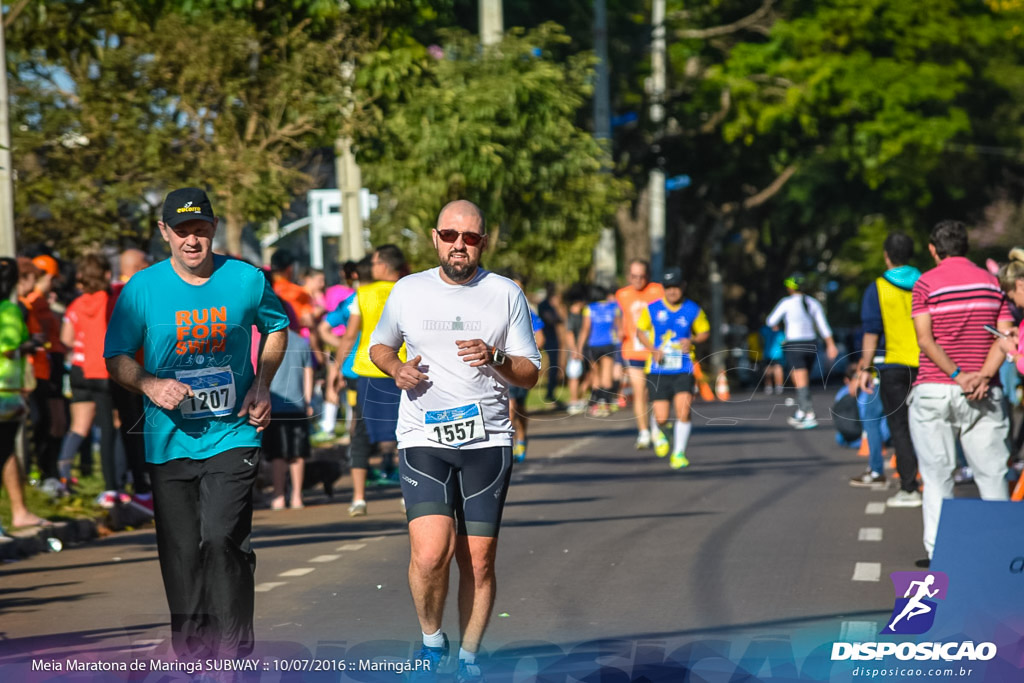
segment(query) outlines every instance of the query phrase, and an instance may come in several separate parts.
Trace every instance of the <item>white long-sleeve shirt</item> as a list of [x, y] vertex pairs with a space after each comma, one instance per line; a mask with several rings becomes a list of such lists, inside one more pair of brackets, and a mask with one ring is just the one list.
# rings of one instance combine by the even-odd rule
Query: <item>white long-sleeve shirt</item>
[[818, 334], [825, 339], [832, 337], [832, 332], [820, 303], [814, 298], [801, 293], [795, 293], [780, 300], [767, 319], [767, 326], [774, 327], [785, 322], [785, 342], [814, 341]]

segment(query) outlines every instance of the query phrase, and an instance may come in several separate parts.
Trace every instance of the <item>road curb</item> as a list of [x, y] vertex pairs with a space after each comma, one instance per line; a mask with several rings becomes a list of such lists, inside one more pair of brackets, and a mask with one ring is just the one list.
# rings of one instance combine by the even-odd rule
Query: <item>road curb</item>
[[52, 551], [50, 539], [57, 539], [63, 547], [92, 540], [98, 537], [98, 520], [88, 519], [76, 519], [69, 521], [56, 522], [49, 526], [11, 532], [8, 536], [0, 537], [0, 560], [19, 560], [39, 553]]

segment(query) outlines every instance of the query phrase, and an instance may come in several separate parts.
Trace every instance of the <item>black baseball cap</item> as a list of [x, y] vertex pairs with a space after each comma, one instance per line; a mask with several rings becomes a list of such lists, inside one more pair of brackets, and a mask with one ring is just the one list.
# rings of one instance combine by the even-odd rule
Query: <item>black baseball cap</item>
[[199, 188], [188, 187], [175, 190], [168, 194], [163, 205], [162, 219], [165, 224], [172, 228], [188, 220], [203, 220], [212, 224], [217, 222], [209, 199], [205, 191]]
[[664, 288], [673, 287], [677, 287], [681, 288], [685, 283], [682, 272], [680, 268], [671, 268], [665, 272], [662, 278], [662, 284]]

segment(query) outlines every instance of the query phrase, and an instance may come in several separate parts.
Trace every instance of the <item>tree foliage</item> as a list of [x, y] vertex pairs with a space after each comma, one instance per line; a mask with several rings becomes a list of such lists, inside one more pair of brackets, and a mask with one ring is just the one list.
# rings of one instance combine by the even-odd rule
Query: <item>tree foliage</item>
[[360, 111], [350, 70], [344, 70], [365, 52], [369, 42], [357, 36], [343, 16], [330, 22], [323, 16], [300, 16], [322, 5], [297, 1], [289, 9], [260, 19], [268, 28], [260, 32], [255, 21], [227, 15], [216, 3], [186, 3], [177, 8], [139, 3], [62, 3], [37, 5], [12, 24], [12, 115], [17, 176], [18, 228], [24, 241], [44, 241], [67, 250], [133, 233], [141, 221], [145, 224], [142, 240], [153, 227], [152, 214], [168, 188], [189, 184], [208, 187], [218, 199], [217, 209], [226, 219], [228, 249], [238, 254], [242, 226], [276, 217], [312, 180], [301, 169], [310, 152], [332, 141], [339, 132], [358, 125]]
[[546, 25], [530, 32], [512, 31], [500, 45], [482, 51], [473, 36], [459, 32], [448, 33], [440, 57], [426, 66], [420, 79], [394, 100], [382, 104], [384, 115], [372, 137], [362, 139], [359, 153], [368, 185], [380, 193], [382, 206], [373, 228], [375, 240], [398, 241], [409, 246], [413, 259], [424, 266], [434, 261], [429, 234], [440, 208], [449, 200], [466, 197], [480, 205], [488, 219], [491, 250], [485, 257], [490, 267], [510, 267], [530, 276], [562, 282], [572, 281], [589, 268], [590, 257], [601, 228], [611, 224], [615, 209], [626, 195], [627, 187], [607, 172], [602, 151], [591, 135], [575, 122], [589, 92], [592, 61], [588, 55], [576, 55], [561, 63], [550, 58], [551, 51], [568, 40], [558, 26]]

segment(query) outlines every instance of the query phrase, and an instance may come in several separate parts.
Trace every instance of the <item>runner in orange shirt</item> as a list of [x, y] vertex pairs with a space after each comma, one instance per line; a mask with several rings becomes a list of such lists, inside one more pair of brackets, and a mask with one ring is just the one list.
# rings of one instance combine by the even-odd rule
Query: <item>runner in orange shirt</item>
[[633, 393], [634, 400], [633, 404], [635, 417], [639, 433], [635, 444], [637, 449], [651, 448], [651, 436], [648, 426], [648, 418], [647, 381], [644, 369], [651, 354], [640, 341], [637, 335], [637, 322], [641, 314], [649, 304], [659, 300], [664, 296], [664, 290], [661, 284], [650, 282], [650, 267], [646, 261], [635, 259], [629, 263], [628, 276], [629, 284], [617, 291], [616, 298], [622, 313], [622, 342], [621, 353]]
[[314, 300], [306, 289], [292, 281], [295, 259], [289, 251], [282, 249], [278, 249], [271, 258], [272, 281], [274, 291], [281, 300], [291, 307], [299, 326], [299, 332], [306, 331], [303, 336], [308, 338], [309, 331], [316, 329], [316, 314]]

